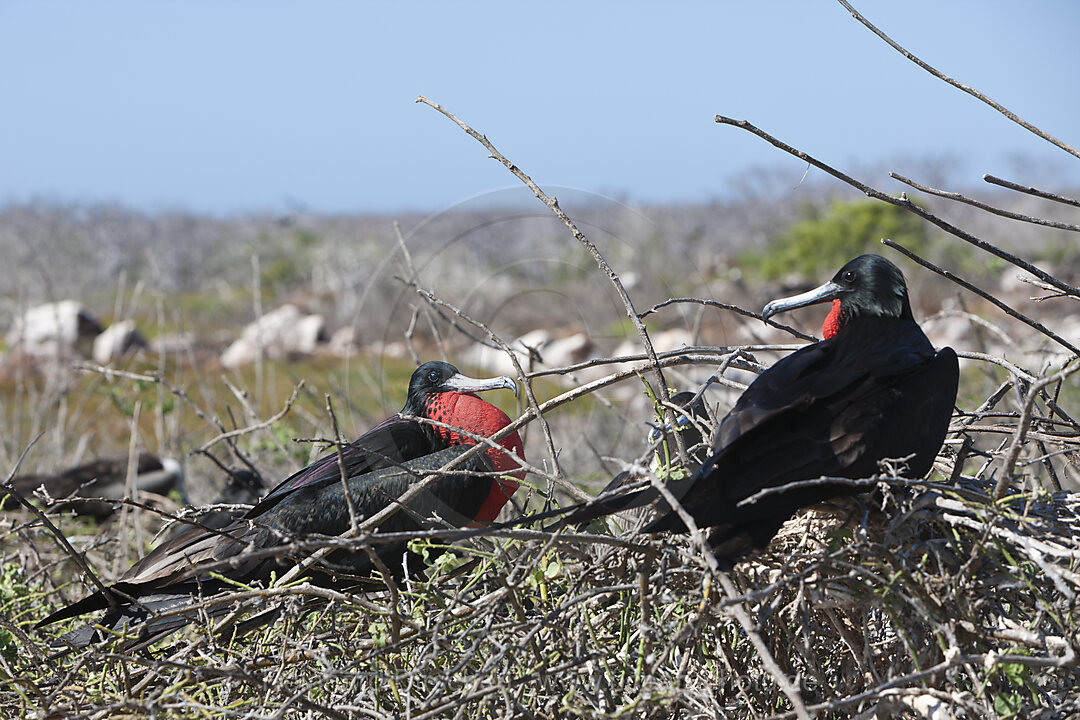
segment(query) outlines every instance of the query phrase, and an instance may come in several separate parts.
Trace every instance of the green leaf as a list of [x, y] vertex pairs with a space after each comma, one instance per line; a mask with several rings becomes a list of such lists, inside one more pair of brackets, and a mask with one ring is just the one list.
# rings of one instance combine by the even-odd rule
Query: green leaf
[[994, 708], [999, 717], [1011, 717], [1018, 714], [1022, 706], [1021, 698], [1018, 693], [1002, 693], [995, 697], [994, 702]]

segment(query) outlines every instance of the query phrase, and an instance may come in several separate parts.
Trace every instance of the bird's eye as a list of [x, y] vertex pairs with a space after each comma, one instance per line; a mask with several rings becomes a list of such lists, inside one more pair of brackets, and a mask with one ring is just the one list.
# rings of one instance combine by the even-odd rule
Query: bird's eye
[[844, 272], [842, 276], [842, 280], [848, 283], [853, 283], [856, 279], [856, 272], [849, 270]]
[[438, 371], [429, 371], [427, 378], [429, 383], [434, 384], [438, 383], [440, 377]]

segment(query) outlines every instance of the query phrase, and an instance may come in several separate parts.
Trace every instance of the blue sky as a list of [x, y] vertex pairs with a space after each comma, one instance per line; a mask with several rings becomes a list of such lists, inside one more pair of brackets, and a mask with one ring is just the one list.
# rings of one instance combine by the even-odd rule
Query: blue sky
[[[539, 182], [646, 203], [693, 202], [726, 197], [751, 168], [780, 167], [796, 186], [806, 168], [755, 137], [712, 121], [717, 113], [748, 120], [789, 143], [842, 168], [881, 166], [917, 174], [915, 160], [946, 155], [957, 160], [955, 181], [973, 187], [983, 172], [1054, 186], [1080, 185], [1080, 161], [1038, 139], [981, 103], [926, 74], [870, 33], [833, 0], [786, 2], [591, 3], [67, 2], [0, 2], [0, 67], [4, 67], [0, 124], [0, 203], [40, 199], [59, 202], [118, 202], [144, 211], [183, 210], [221, 214], [303, 209], [314, 212], [391, 212], [436, 210], [516, 182], [471, 139], [415, 97], [422, 94], [440, 102], [482, 132]], [[910, 51], [1074, 146], [1080, 143], [1080, 42], [1080, 2], [914, 1], [863, 0], [854, 5]], [[881, 174], [864, 179], [892, 188]]]

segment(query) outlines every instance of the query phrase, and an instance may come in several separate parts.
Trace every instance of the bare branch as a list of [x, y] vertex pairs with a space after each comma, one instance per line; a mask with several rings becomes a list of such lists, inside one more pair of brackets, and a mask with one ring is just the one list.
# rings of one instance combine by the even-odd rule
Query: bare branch
[[1030, 186], [1023, 186], [997, 177], [989, 174], [984, 174], [983, 178], [986, 182], [1010, 189], [1053, 201], [1080, 207], [1080, 200], [1040, 190]]
[[1003, 106], [974, 89], [957, 81], [934, 68], [909, 52], [872, 24], [845, 0], [837, 1], [856, 19], [905, 57], [934, 76], [982, 101], [1025, 129], [1076, 157], [1080, 158], [1080, 152], [1024, 120], [1008, 110]]
[[948, 279], [993, 304], [1008, 315], [1022, 322], [1050, 338], [1076, 355], [1080, 355], [1080, 349], [1070, 343], [1040, 323], [1015, 310], [1002, 301], [972, 284], [960, 278], [953, 273], [938, 267], [895, 242], [889, 239], [882, 239], [882, 243], [898, 251], [924, 267]]
[[1002, 217], [1058, 229], [1076, 232], [1080, 232], [1080, 226], [1016, 213], [991, 206], [958, 193], [935, 189], [918, 183], [894, 172], [888, 174], [895, 179], [923, 192], [959, 202], [978, 208]]
[[[618, 274], [611, 268], [598, 249], [577, 227], [558, 204], [557, 198], [550, 197], [526, 174], [499, 152], [487, 138], [473, 129], [439, 104], [421, 96], [416, 101], [428, 105], [448, 118], [487, 149], [491, 157], [497, 160], [528, 187], [538, 199], [548, 206], [570, 231], [573, 236], [586, 249], [596, 262], [601, 271], [606, 275], [622, 301], [628, 317], [640, 338], [654, 375], [656, 387], [655, 391], [663, 402], [670, 402], [665, 380], [649, 335], [637, 312]], [[682, 446], [682, 439], [676, 434], [680, 455], [685, 459], [685, 450]], [[669, 413], [668, 422], [675, 422], [674, 416]]]
[[951, 224], [913, 203], [904, 196], [896, 198], [873, 188], [839, 171], [809, 155], [786, 144], [748, 122], [717, 115], [714, 120], [718, 123], [734, 126], [748, 131], [758, 136], [782, 150], [814, 166], [856, 188], [868, 196], [908, 210], [955, 236], [1013, 264], [1045, 282], [1049, 283], [1063, 292], [1073, 295], [1080, 295], [1080, 289], [1067, 284], [1024, 260], [993, 245]]

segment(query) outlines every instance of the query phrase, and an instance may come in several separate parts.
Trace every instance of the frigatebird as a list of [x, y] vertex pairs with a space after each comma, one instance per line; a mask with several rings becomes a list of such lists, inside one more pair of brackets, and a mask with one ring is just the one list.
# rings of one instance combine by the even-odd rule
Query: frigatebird
[[[687, 479], [667, 481], [668, 488], [698, 526], [709, 529], [709, 540], [718, 557], [733, 563], [754, 548], [764, 548], [785, 521], [800, 508], [856, 491], [847, 483], [798, 484], [820, 478], [867, 478], [879, 473], [882, 460], [895, 459], [903, 477], [918, 478], [927, 475], [945, 439], [957, 392], [958, 360], [951, 347], [936, 351], [913, 317], [903, 274], [893, 263], [878, 255], [862, 255], [845, 264], [830, 281], [806, 293], [768, 303], [763, 310], [762, 319], [800, 307], [832, 301], [833, 305], [823, 325], [823, 339], [786, 356], [758, 376], [719, 424], [708, 460]], [[567, 517], [576, 522], [656, 500], [659, 492], [650, 488], [618, 498], [606, 498]], [[661, 501], [661, 514], [642, 529], [647, 532], [687, 530], [678, 514]], [[776, 491], [753, 497], [767, 488]]]
[[[455, 468], [442, 473], [422, 492], [379, 525], [380, 533], [409, 533], [429, 527], [434, 519], [456, 525], [491, 522], [516, 490], [525, 470], [505, 450], [524, 458], [522, 441], [516, 431], [508, 434], [482, 452], [463, 458], [480, 438], [488, 438], [511, 422], [506, 414], [473, 393], [500, 388], [516, 390], [516, 383], [507, 376], [481, 380], [467, 377], [448, 363], [436, 361], [423, 364], [412, 374], [404, 409], [355, 440], [282, 481], [247, 513], [218, 532], [195, 526], [151, 551], [108, 587], [47, 616], [38, 627], [94, 611], [107, 610], [97, 624], [116, 632], [136, 628], [135, 643], [145, 645], [192, 621], [193, 617], [171, 614], [162, 618], [154, 615], [190, 604], [195, 597], [224, 591], [234, 582], [250, 583], [268, 580], [272, 571], [280, 571], [313, 552], [310, 546], [296, 552], [289, 545], [313, 536], [334, 537], [349, 530], [354, 516], [361, 521], [394, 503], [410, 486], [457, 459]], [[395, 574], [401, 574], [407, 541], [379, 543], [376, 533], [367, 549], [356, 547], [331, 553], [313, 572], [313, 583], [337, 584], [369, 578], [380, 564]], [[82, 647], [101, 638], [101, 632], [89, 624], [60, 638], [71, 646]], [[368, 550], [380, 558], [376, 564]]]
[[[102, 458], [54, 473], [22, 474], [11, 479], [11, 486], [25, 497], [30, 497], [40, 489], [45, 496], [55, 502], [54, 507], [59, 510], [74, 510], [77, 514], [91, 516], [100, 521], [113, 514], [122, 499], [128, 495], [128, 456], [116, 458]], [[183, 483], [183, 473], [180, 464], [172, 458], [159, 458], [146, 452], [137, 455], [132, 487], [133, 495], [142, 492], [164, 495]]]

